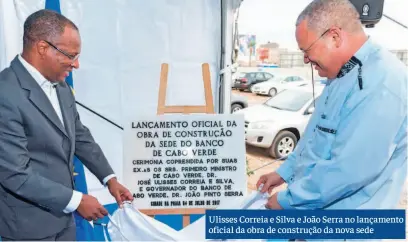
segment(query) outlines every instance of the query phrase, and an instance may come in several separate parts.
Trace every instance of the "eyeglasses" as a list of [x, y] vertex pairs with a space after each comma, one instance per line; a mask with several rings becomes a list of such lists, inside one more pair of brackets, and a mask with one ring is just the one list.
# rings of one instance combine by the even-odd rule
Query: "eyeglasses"
[[63, 51], [57, 47], [53, 44], [48, 41], [44, 40], [44, 41], [56, 50], [68, 58], [73, 62], [74, 62], [79, 58], [80, 54], [74, 55], [69, 54]]
[[312, 48], [314, 44], [320, 40], [325, 34], [329, 32], [331, 28], [328, 29], [321, 34], [307, 49], [301, 51], [306, 55], [307, 55], [307, 52]]

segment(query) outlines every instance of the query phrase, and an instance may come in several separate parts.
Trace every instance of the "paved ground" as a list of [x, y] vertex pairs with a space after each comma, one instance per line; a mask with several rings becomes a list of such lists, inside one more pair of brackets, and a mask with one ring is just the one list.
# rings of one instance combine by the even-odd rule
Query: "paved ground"
[[[282, 164], [282, 161], [277, 161], [268, 156], [267, 152], [263, 149], [247, 145], [246, 147], [248, 164], [248, 171], [256, 170], [253, 174], [248, 176], [248, 190], [256, 190], [256, 183], [261, 175], [274, 171]], [[269, 97], [258, 96], [249, 92], [242, 92], [234, 90], [233, 91], [236, 95], [240, 95], [248, 97], [249, 106], [250, 106], [262, 103], [268, 99]], [[407, 201], [408, 193], [407, 195], [408, 183], [408, 179], [404, 188], [404, 192], [400, 199], [398, 209], [407, 209]], [[276, 189], [276, 191], [282, 190], [285, 186], [284, 184]], [[406, 231], [408, 239], [408, 222]], [[407, 214], [407, 221], [408, 219], [408, 212]]]

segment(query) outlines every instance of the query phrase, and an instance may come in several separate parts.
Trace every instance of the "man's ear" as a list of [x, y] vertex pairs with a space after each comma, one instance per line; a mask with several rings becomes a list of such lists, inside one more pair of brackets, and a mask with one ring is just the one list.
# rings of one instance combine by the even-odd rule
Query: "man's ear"
[[44, 58], [49, 47], [49, 45], [44, 41], [39, 41], [36, 43], [36, 47], [37, 51], [43, 60], [43, 58]]
[[335, 43], [335, 47], [338, 48], [342, 45], [343, 41], [343, 34], [340, 28], [336, 27], [334, 27], [330, 30], [331, 36], [331, 37], [334, 43]]

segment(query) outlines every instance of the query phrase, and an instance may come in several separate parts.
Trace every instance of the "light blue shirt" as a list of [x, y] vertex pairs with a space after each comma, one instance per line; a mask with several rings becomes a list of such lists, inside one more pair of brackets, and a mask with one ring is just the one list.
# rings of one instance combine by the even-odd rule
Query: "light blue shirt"
[[358, 65], [343, 77], [329, 80], [322, 94], [316, 103], [316, 108], [302, 137], [294, 151], [276, 172], [288, 183], [288, 188], [278, 193], [278, 203], [285, 209], [390, 209], [395, 208], [399, 201], [406, 178], [407, 168], [407, 85], [408, 80], [407, 67], [403, 64], [392, 54], [369, 39], [354, 55], [362, 62], [362, 69], [363, 89], [360, 90], [358, 82]]

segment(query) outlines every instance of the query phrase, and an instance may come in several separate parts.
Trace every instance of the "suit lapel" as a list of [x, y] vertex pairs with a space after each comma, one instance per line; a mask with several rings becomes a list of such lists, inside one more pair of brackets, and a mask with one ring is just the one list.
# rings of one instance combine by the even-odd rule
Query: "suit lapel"
[[24, 67], [17, 57], [11, 62], [11, 67], [14, 71], [20, 82], [22, 88], [29, 92], [29, 99], [40, 112], [58, 129], [67, 137], [69, 137], [59, 118], [54, 109], [51, 103], [45, 93], [34, 79], [28, 72]]
[[[57, 85], [56, 88], [58, 98], [60, 105], [65, 127], [65, 129], [67, 132], [69, 138], [73, 138], [73, 128], [74, 122], [72, 113], [67, 112], [70, 111], [72, 107], [70, 105], [72, 104], [63, 101], [65, 100], [69, 100], [69, 97], [67, 97], [67, 92], [62, 90], [63, 87], [61, 85]], [[67, 84], [62, 84], [65, 85]]]
[[29, 98], [32, 103], [43, 113], [45, 117], [53, 123], [63, 134], [69, 138], [69, 137], [59, 118], [56, 113], [51, 103], [48, 98], [40, 88], [39, 92], [38, 90], [31, 90]]

